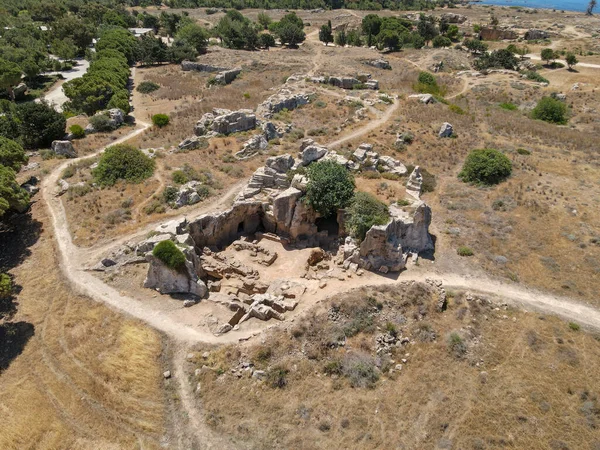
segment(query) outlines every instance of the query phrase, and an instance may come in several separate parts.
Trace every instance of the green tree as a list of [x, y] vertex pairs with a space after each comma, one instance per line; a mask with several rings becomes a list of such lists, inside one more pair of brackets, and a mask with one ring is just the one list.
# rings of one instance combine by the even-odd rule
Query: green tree
[[307, 187], [306, 197], [309, 205], [324, 217], [329, 217], [337, 213], [338, 209], [346, 207], [349, 203], [353, 196], [355, 184], [352, 175], [344, 166], [340, 165], [333, 161], [323, 161], [310, 164], [307, 169], [309, 181]]
[[138, 183], [150, 177], [154, 172], [155, 164], [154, 160], [145, 155], [142, 151], [132, 146], [124, 144], [119, 144], [107, 148], [100, 158], [98, 165], [92, 172], [93, 177], [100, 185], [107, 186], [111, 186], [121, 179], [131, 183]]
[[555, 60], [557, 56], [555, 51], [550, 48], [546, 48], [541, 50], [541, 56], [542, 60], [546, 61], [547, 64], [551, 63], [549, 62]]
[[113, 94], [117, 88], [111, 83], [97, 74], [90, 74], [89, 72], [81, 78], [77, 78], [63, 84], [63, 90], [65, 94], [70, 100], [68, 107], [75, 111], [82, 111], [87, 114], [91, 115], [98, 111], [106, 108]]
[[268, 29], [278, 36], [282, 44], [286, 44], [291, 47], [294, 47], [305, 40], [305, 34], [303, 30], [304, 25], [302, 19], [294, 13], [289, 13], [282, 18], [280, 22], [273, 22]]
[[276, 44], [275, 39], [273, 35], [269, 33], [263, 33], [259, 35], [259, 43], [260, 47], [265, 48], [268, 50], [270, 47], [274, 47]]
[[331, 22], [332, 21], [328, 21], [328, 23], [321, 26], [320, 30], [319, 31], [319, 40], [327, 45], [332, 42], [333, 42], [333, 38]]
[[261, 29], [267, 30], [272, 22], [272, 20], [270, 16], [264, 12], [262, 12], [258, 14], [257, 20], [258, 24], [263, 28]]
[[475, 54], [481, 54], [487, 51], [488, 47], [488, 45], [482, 41], [478, 39], [466, 39], [463, 43], [464, 46], [471, 52]]
[[205, 53], [208, 45], [208, 33], [205, 28], [195, 23], [189, 23], [179, 29], [176, 34], [176, 38], [185, 42], [192, 46], [199, 53]]
[[380, 31], [381, 25], [381, 19], [378, 15], [374, 14], [367, 14], [363, 19], [361, 25], [363, 33], [367, 36], [367, 46], [371, 47], [373, 44], [374, 37], [378, 35]]
[[50, 147], [52, 141], [63, 138], [65, 134], [66, 124], [66, 120], [64, 116], [54, 110], [54, 108], [45, 102], [36, 103], [34, 102], [29, 102], [18, 105], [17, 112], [19, 123], [19, 127], [22, 143], [25, 148], [45, 148]]
[[417, 33], [425, 40], [426, 44], [439, 34], [434, 21], [434, 17], [430, 16], [426, 16], [425, 14], [421, 14], [419, 20], [417, 24]]
[[87, 48], [92, 44], [96, 31], [95, 26], [89, 22], [84, 20], [76, 15], [70, 14], [63, 17], [52, 24], [51, 35], [54, 42], [60, 42], [68, 39], [74, 48], [75, 55], [83, 56]]
[[7, 90], [10, 98], [13, 102], [15, 97], [13, 88], [20, 83], [22, 74], [22, 72], [19, 66], [13, 62], [2, 59], [0, 59], [0, 89]]
[[569, 70], [572, 70], [573, 66], [574, 66], [579, 62], [574, 53], [569, 53], [571, 52], [567, 53], [565, 60], [566, 60], [568, 67]]
[[567, 107], [564, 102], [550, 97], [543, 97], [532, 111], [532, 118], [556, 124], [566, 124], [567, 120], [566, 116], [567, 112]]
[[512, 163], [504, 154], [495, 149], [477, 149], [470, 152], [466, 159], [462, 169], [458, 176], [461, 180], [465, 182], [489, 185], [497, 184], [510, 176], [512, 169]]
[[451, 24], [448, 28], [448, 29], [445, 34], [448, 38], [454, 41], [458, 40], [459, 34], [459, 29], [457, 25]]
[[0, 165], [10, 168], [16, 172], [20, 170], [21, 166], [27, 163], [28, 159], [22, 146], [16, 142], [10, 139], [4, 137], [0, 137]]
[[350, 30], [347, 34], [347, 43], [352, 46], [359, 47], [363, 45], [361, 34], [360, 34], [359, 30], [353, 29], [354, 30]]
[[120, 89], [113, 94], [110, 100], [107, 105], [107, 109], [119, 108], [124, 114], [128, 114], [130, 111], [129, 95], [129, 91], [125, 89]]
[[437, 36], [432, 39], [432, 44], [434, 48], [441, 48], [448, 47], [452, 45], [452, 43], [450, 39], [444, 36], [440, 35]]
[[373, 225], [382, 225], [387, 223], [389, 219], [389, 214], [388, 207], [371, 194], [364, 192], [357, 192], [354, 196], [347, 210], [348, 218], [346, 221], [346, 225], [352, 236], [361, 241], [365, 238], [367, 232]]
[[29, 204], [29, 194], [16, 182], [16, 174], [11, 168], [0, 165], [0, 218], [8, 211], [11, 210], [19, 212], [24, 212], [27, 208]]
[[344, 28], [343, 28], [335, 34], [335, 36], [334, 40], [335, 44], [341, 47], [345, 46], [348, 42], [348, 40], [346, 32]]
[[175, 40], [172, 45], [168, 48], [167, 53], [167, 58], [169, 62], [176, 63], [178, 64], [185, 60], [194, 60], [198, 55], [196, 50], [190, 45], [186, 42], [177, 40]]
[[154, 248], [152, 254], [161, 261], [168, 267], [172, 269], [177, 270], [184, 267], [186, 260], [185, 256], [181, 250], [170, 240], [165, 240], [158, 243]]
[[377, 37], [379, 44], [380, 48], [384, 49], [386, 48], [392, 51], [397, 51], [400, 47], [400, 38], [397, 32], [387, 29], [381, 31]]
[[168, 50], [167, 45], [158, 37], [154, 37], [153, 35], [147, 34], [140, 39], [138, 46], [137, 59], [144, 65], [150, 65], [164, 62], [168, 60], [167, 52]]
[[491, 68], [503, 68], [509, 70], [517, 70], [519, 64], [517, 58], [508, 49], [501, 49], [499, 50], [495, 50], [490, 53], [485, 53], [479, 56], [474, 65], [479, 70], [483, 70]]
[[33, 58], [28, 58], [20, 64], [21, 69], [25, 76], [26, 80], [32, 81], [40, 74], [41, 70], [40, 66], [37, 64]]
[[133, 64], [136, 60], [137, 56], [138, 42], [134, 35], [130, 33], [127, 29], [121, 28], [109, 28], [102, 33], [97, 43], [96, 48], [97, 52], [104, 50], [111, 49], [119, 51], [127, 60], [128, 64]]

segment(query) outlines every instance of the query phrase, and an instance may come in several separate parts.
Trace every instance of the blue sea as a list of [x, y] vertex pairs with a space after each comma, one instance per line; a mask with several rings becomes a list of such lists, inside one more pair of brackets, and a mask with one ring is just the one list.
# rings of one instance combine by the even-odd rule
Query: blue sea
[[[483, 0], [482, 2], [478, 2], [473, 4], [484, 4], [504, 6], [517, 6], [535, 8], [541, 8], [571, 11], [577, 11], [584, 12], [586, 9], [589, 2], [588, 0]], [[595, 13], [600, 13], [600, 4], [595, 11]]]

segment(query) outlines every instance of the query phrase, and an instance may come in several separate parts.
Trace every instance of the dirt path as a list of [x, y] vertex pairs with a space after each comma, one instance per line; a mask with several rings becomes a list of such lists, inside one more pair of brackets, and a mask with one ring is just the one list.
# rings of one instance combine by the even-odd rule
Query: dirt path
[[[600, 64], [596, 64], [579, 62], [573, 67], [582, 67], [589, 68], [600, 69]], [[528, 54], [524, 56], [532, 60], [540, 61], [543, 59], [539, 56], [534, 54]], [[568, 66], [567, 62], [564, 60], [558, 59], [553, 60], [557, 62], [558, 62], [564, 65], [564, 66]]]

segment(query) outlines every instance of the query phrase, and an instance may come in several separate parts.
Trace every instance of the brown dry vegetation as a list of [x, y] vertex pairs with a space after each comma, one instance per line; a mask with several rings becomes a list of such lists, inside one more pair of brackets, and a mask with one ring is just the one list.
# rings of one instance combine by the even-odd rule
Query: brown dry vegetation
[[[460, 448], [466, 449], [519, 448], [596, 448], [600, 443], [598, 434], [600, 394], [595, 376], [600, 350], [600, 340], [585, 332], [573, 330], [564, 322], [554, 318], [497, 307], [484, 299], [469, 300], [461, 293], [452, 294], [447, 310], [439, 313], [434, 306], [435, 294], [426, 285], [415, 284], [377, 290], [367, 288], [332, 298], [297, 324], [272, 330], [258, 342], [241, 347], [198, 348], [198, 356], [208, 349], [210, 353], [206, 359], [200, 356], [188, 366], [190, 373], [203, 366], [198, 377], [200, 402], [205, 412], [205, 421], [218, 432], [232, 437], [238, 446], [250, 448]], [[410, 339], [410, 343], [394, 347], [389, 354], [375, 352], [376, 335], [395, 333]], [[252, 363], [254, 370], [266, 370], [265, 382], [250, 378], [250, 371], [241, 367]], [[397, 363], [403, 364], [401, 370], [394, 370]]]
[[110, 448], [160, 448], [166, 433], [167, 399], [163, 392], [161, 369], [162, 342], [159, 334], [136, 322], [74, 293], [65, 285], [57, 264], [52, 236], [46, 229], [48, 219], [43, 206], [34, 206], [32, 223], [12, 237], [32, 244], [23, 254], [24, 262], [11, 272], [20, 290], [18, 294], [18, 310], [12, 321], [19, 324], [15, 342], [21, 340], [22, 352], [7, 369], [0, 372], [0, 407], [3, 412], [3, 425], [0, 430], [0, 447], [4, 449], [43, 448], [70, 448], [87, 449]]

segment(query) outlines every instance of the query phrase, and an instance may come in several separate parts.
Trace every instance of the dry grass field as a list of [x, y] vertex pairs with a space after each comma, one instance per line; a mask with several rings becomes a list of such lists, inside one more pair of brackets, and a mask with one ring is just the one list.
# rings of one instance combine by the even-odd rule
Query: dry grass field
[[[38, 203], [33, 208], [31, 222], [2, 240], [2, 267], [21, 263], [10, 272], [19, 290], [17, 311], [12, 321], [17, 324], [11, 337], [15, 354], [2, 354], [2, 367], [0, 371], [0, 406], [4, 423], [0, 430], [0, 449], [63, 449], [161, 448], [168, 441], [167, 424], [168, 397], [162, 379], [162, 338], [157, 332], [72, 292], [62, 279], [44, 206]], [[24, 242], [28, 247], [21, 252], [12, 252], [10, 261], [5, 251]]]
[[[595, 375], [600, 354], [600, 338], [554, 318], [500, 307], [480, 298], [470, 299], [463, 293], [452, 293], [446, 310], [440, 313], [435, 307], [436, 294], [426, 285], [414, 285], [377, 290], [365, 288], [330, 299], [296, 323], [270, 331], [254, 344], [216, 348], [198, 347], [196, 360], [188, 365], [190, 376], [198, 380], [200, 400], [207, 424], [218, 432], [232, 437], [237, 448], [450, 448], [473, 449], [515, 448], [541, 449], [556, 448], [597, 449], [600, 444], [597, 428], [600, 422], [600, 393]], [[405, 343], [377, 352], [376, 338], [383, 335]], [[264, 382], [251, 377], [247, 366], [264, 371]]]

